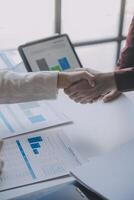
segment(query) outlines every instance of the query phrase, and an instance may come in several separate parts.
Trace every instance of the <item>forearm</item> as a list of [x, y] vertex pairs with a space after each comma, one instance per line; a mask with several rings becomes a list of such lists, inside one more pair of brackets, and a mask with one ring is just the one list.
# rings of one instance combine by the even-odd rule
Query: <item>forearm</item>
[[0, 102], [1, 104], [10, 103], [14, 103], [30, 101], [48, 99], [52, 99], [56, 98], [58, 91], [58, 89], [64, 89], [77, 82], [84, 79], [88, 81], [89, 85], [93, 86], [95, 84], [94, 81], [94, 76], [91, 74], [85, 71], [69, 72], [31, 72], [23, 74], [16, 73], [7, 71], [2, 71], [4, 72], [0, 72]]
[[97, 84], [99, 89], [99, 85], [104, 86], [101, 88], [105, 91], [103, 92], [106, 93], [109, 91], [116, 90], [120, 92], [134, 91], [134, 68], [127, 68], [125, 69], [121, 69], [114, 72], [101, 73], [96, 75], [96, 86], [97, 88]]
[[14, 103], [30, 101], [36, 100], [51, 99], [55, 99], [57, 95], [58, 90], [57, 87], [57, 81], [58, 73], [56, 72], [37, 72], [35, 73], [33, 72], [21, 74], [12, 72], [4, 71], [2, 72], [0, 72], [0, 102], [1, 104], [10, 103]]
[[121, 53], [119, 60], [117, 64], [118, 69], [127, 68], [134, 67], [134, 16], [130, 25], [127, 37], [125, 46]]
[[123, 92], [125, 91], [129, 91], [134, 90], [134, 56], [134, 16], [130, 25], [126, 41], [125, 47], [121, 53], [120, 59], [119, 59], [117, 67], [115, 73], [115, 77], [116, 83], [118, 90]]

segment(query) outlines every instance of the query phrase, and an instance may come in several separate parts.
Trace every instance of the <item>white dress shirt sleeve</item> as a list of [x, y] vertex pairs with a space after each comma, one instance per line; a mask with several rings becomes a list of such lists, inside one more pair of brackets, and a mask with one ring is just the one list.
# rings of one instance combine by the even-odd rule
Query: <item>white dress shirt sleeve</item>
[[22, 73], [18, 73], [7, 71], [1, 71], [0, 74], [0, 104], [13, 103], [25, 102], [30, 101], [48, 99], [55, 99], [57, 95], [58, 91], [57, 86], [57, 80], [58, 72], [36, 72]]

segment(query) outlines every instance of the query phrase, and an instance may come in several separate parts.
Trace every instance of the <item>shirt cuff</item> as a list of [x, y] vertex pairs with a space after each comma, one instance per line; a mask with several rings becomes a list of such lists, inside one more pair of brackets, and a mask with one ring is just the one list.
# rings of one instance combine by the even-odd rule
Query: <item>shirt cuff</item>
[[117, 71], [115, 71], [115, 79], [117, 87], [118, 90], [122, 92], [130, 91], [134, 90], [134, 69], [132, 68], [126, 68], [128, 69], [124, 69]]
[[[47, 89], [45, 90], [49, 90], [46, 92], [50, 95], [48, 95], [48, 100], [49, 98], [52, 99], [56, 99], [58, 94], [58, 89], [57, 85], [58, 79], [58, 72], [47, 72], [49, 73], [45, 72], [44, 73], [45, 77], [44, 75], [44, 81], [47, 87]], [[46, 78], [46, 74], [47, 76], [47, 81]]]

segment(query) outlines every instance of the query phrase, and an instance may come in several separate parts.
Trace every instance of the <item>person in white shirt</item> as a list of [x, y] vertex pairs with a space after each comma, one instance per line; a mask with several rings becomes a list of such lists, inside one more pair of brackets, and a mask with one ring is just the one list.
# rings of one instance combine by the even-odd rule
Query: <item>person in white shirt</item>
[[[23, 102], [39, 100], [48, 99], [54, 99], [56, 98], [58, 93], [58, 89], [64, 89], [81, 80], [87, 80], [92, 87], [94, 86], [94, 75], [93, 75], [86, 71], [66, 72], [45, 72], [47, 71], [41, 72], [17, 73], [8, 71], [7, 71], [1, 71], [0, 74], [0, 104], [18, 103]], [[0, 159], [0, 173], [2, 172], [3, 164], [3, 163]], [[2, 146], [2, 141], [0, 141], [0, 151]]]

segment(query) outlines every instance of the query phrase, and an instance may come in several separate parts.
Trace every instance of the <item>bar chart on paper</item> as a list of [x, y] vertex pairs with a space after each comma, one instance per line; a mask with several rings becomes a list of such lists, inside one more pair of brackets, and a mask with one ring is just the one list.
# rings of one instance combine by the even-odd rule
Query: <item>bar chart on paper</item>
[[0, 70], [5, 70], [16, 71], [18, 69], [19, 72], [20, 68], [19, 70], [20, 66], [22, 68], [24, 72], [26, 72], [25, 67], [23, 65], [19, 65], [22, 64], [22, 61], [17, 50], [15, 49], [9, 49], [7, 50], [0, 50]]
[[6, 139], [3, 146], [1, 153], [1, 159], [3, 159], [5, 164], [2, 175], [0, 177], [0, 191], [10, 189], [16, 187], [20, 187], [20, 186], [34, 183], [68, 175], [70, 170], [79, 165], [83, 162], [83, 160], [66, 135], [62, 129], [54, 129], [52, 130], [45, 130], [31, 133], [27, 134]]
[[37, 102], [31, 102], [18, 104], [6, 105], [1, 105], [0, 108], [0, 137], [4, 138], [27, 132], [28, 132], [45, 128], [70, 122], [70, 121], [67, 116], [53, 108], [48, 102], [43, 101], [39, 101]]
[[41, 136], [35, 136], [37, 137], [28, 138], [28, 142], [30, 145], [34, 153], [35, 154], [39, 154], [39, 148], [41, 148], [41, 145], [40, 144], [43, 140]]

